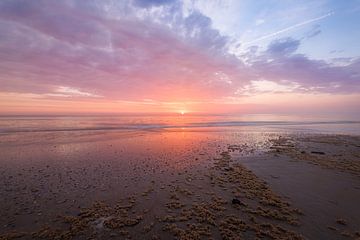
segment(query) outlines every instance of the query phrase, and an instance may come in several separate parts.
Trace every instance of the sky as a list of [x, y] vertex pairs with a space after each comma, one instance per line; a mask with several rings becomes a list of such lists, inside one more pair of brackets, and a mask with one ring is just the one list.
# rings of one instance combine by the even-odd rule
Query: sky
[[257, 1], [247, 0], [121, 0], [0, 0], [0, 114], [77, 113], [181, 113], [250, 114], [336, 114], [347, 116], [359, 116], [360, 99], [360, 0], [339, 1], [335, 0], [261, 0]]

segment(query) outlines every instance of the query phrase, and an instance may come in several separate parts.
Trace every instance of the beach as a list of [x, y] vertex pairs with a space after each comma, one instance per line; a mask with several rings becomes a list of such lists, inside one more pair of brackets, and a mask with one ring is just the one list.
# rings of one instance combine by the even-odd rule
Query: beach
[[354, 129], [359, 129], [359, 123], [338, 122], [306, 123], [273, 122], [213, 121], [203, 124], [184, 119], [157, 121], [141, 118], [130, 121], [122, 120], [121, 125], [108, 120], [98, 119], [94, 121], [64, 118], [48, 119], [43, 120], [35, 119], [18, 120], [20, 124], [8, 119], [3, 120], [0, 141], [0, 239], [356, 239], [360, 237], [360, 136]]
[[0, 240], [268, 240], [360, 240], [360, 0], [337, 1], [333, 0], [277, 1], [221, 0], [64, 0], [0, 0]]

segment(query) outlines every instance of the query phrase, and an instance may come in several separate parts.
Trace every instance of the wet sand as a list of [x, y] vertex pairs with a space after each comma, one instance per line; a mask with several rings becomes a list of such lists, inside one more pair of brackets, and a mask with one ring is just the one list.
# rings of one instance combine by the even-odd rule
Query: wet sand
[[360, 237], [360, 177], [359, 173], [360, 153], [360, 138], [352, 136], [298, 134], [247, 128], [186, 129], [149, 131], [99, 131], [27, 133], [5, 134], [0, 137], [0, 213], [0, 239], [258, 239], [356, 239]]

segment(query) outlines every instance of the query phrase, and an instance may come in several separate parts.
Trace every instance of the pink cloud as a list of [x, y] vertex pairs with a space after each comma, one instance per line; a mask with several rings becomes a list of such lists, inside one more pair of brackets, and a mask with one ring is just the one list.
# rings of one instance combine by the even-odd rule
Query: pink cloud
[[[207, 99], [221, 98], [234, 96], [253, 81], [271, 81], [282, 85], [287, 83], [291, 86], [298, 86], [291, 91], [306, 92], [337, 92], [346, 93], [359, 92], [360, 64], [359, 59], [354, 59], [347, 65], [339, 66], [323, 61], [310, 59], [296, 52], [301, 42], [290, 38], [274, 41], [266, 51], [249, 53], [247, 57], [252, 59], [247, 64], [227, 51], [230, 40], [212, 27], [211, 19], [194, 10], [187, 15], [183, 13], [178, 1], [154, 1], [150, 2], [138, 1], [134, 6], [132, 1], [124, 1], [112, 7], [109, 2], [75, 1], [60, 2], [56, 1], [14, 1], [0, 2], [0, 78], [1, 92], [13, 92], [46, 94], [50, 97], [57, 93], [59, 88], [66, 88], [103, 97], [110, 100], [136, 100], [141, 99], [170, 100]], [[146, 9], [156, 7], [158, 12]], [[83, 93], [82, 97], [92, 97]]]

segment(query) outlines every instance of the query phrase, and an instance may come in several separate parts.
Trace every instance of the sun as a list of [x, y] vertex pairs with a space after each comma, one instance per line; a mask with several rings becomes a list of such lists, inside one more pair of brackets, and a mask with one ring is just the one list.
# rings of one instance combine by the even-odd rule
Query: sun
[[184, 109], [183, 111], [182, 109], [180, 112], [181, 115], [184, 115], [185, 113]]

